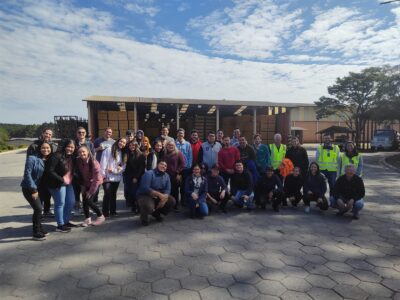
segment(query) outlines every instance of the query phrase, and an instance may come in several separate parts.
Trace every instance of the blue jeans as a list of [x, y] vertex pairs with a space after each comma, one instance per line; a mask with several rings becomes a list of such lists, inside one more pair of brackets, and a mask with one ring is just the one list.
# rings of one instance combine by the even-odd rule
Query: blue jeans
[[[234, 196], [234, 200], [235, 204], [242, 206], [246, 205], [245, 204], [245, 202], [243, 198], [242, 198], [244, 195], [246, 191], [244, 190], [238, 190]], [[248, 198], [247, 203], [246, 202], [248, 208], [254, 208], [254, 204], [253, 201], [254, 197], [254, 193], [251, 193]]]
[[54, 212], [56, 221], [59, 226], [66, 224], [70, 221], [71, 213], [74, 207], [75, 201], [75, 196], [73, 186], [71, 183], [70, 185], [62, 186], [58, 189], [54, 189], [48, 188], [54, 200]]
[[[363, 209], [364, 205], [364, 201], [362, 198], [354, 202], [353, 208], [352, 211], [355, 215], [359, 215], [357, 214]], [[332, 208], [338, 208], [337, 202], [337, 198], [336, 198], [332, 196], [330, 199], [330, 204]]]
[[333, 188], [336, 181], [337, 173], [336, 171], [332, 171], [322, 170], [321, 172], [327, 179], [329, 187], [330, 193], [331, 196], [332, 194]]
[[[198, 214], [202, 216], [207, 216], [208, 214], [208, 207], [206, 202], [202, 202], [194, 201], [191, 197], [189, 198], [188, 198], [186, 202], [188, 205], [190, 209], [190, 211], [194, 216], [194, 214]], [[197, 208], [196, 205], [198, 202], [199, 206]]]

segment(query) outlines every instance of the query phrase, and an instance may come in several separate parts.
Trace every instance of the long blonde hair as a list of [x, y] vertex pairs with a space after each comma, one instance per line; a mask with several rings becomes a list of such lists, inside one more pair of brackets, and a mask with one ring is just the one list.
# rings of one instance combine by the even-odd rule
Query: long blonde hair
[[[180, 152], [179, 151], [176, 146], [175, 142], [169, 140], [167, 141], [166, 141], [165, 145], [164, 154], [167, 155], [176, 155]], [[168, 153], [168, 145], [171, 144], [174, 146], [174, 150], [170, 153]]]

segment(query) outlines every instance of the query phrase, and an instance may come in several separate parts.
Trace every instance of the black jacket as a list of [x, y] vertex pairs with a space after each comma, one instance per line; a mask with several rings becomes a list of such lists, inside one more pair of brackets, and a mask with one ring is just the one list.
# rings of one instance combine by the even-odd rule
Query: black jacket
[[290, 159], [295, 167], [300, 167], [302, 176], [304, 177], [306, 176], [309, 165], [309, 160], [307, 152], [305, 148], [298, 146], [300, 147], [291, 147], [287, 150], [286, 154], [286, 158]]
[[244, 194], [249, 195], [254, 192], [253, 187], [253, 182], [251, 174], [247, 171], [245, 169], [242, 174], [241, 172], [240, 174], [236, 172], [232, 175], [230, 184], [231, 186], [231, 195], [235, 195], [238, 190], [243, 190], [247, 191]]
[[303, 177], [300, 175], [295, 177], [292, 173], [285, 178], [284, 187], [284, 191], [285, 193], [289, 193], [300, 192], [300, 191], [303, 186]]
[[280, 179], [277, 175], [273, 174], [272, 177], [268, 177], [265, 175], [260, 178], [257, 185], [257, 194], [259, 195], [263, 195], [267, 194], [272, 191], [278, 190], [279, 191], [283, 191], [283, 188], [282, 183]]
[[127, 161], [126, 165], [125, 174], [130, 180], [134, 178], [138, 179], [139, 180], [141, 178], [145, 171], [145, 159], [144, 155], [140, 155], [137, 157], [129, 153], [127, 157]]
[[42, 182], [45, 187], [55, 189], [60, 188], [64, 183], [63, 177], [68, 171], [66, 163], [64, 159], [58, 154], [53, 154], [45, 161], [45, 168], [44, 175], [42, 179]]
[[365, 195], [365, 189], [363, 181], [359, 176], [355, 175], [354, 175], [350, 181], [346, 178], [346, 175], [341, 175], [337, 180], [334, 186], [333, 191], [333, 196], [336, 198], [340, 198], [347, 201], [347, 200], [354, 199], [354, 201], [356, 201], [362, 199]]

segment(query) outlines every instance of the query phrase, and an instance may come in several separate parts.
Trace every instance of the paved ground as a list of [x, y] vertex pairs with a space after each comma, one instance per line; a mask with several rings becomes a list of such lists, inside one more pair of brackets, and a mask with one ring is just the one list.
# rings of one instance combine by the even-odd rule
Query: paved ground
[[[230, 212], [226, 215], [215, 214], [202, 221], [187, 219], [182, 214], [173, 214], [163, 223], [141, 228], [137, 217], [130, 216], [127, 212], [97, 228], [79, 228], [68, 234], [52, 232], [47, 241], [37, 242], [31, 240], [30, 208], [21, 195], [19, 185], [23, 167], [24, 154], [2, 154], [0, 158], [0, 200], [0, 299], [126, 299], [130, 298], [147, 299], [329, 299], [400, 299], [400, 174], [380, 165], [381, 154], [373, 154], [366, 157], [367, 166], [365, 172], [367, 189], [366, 206], [359, 221], [354, 221], [349, 217], [337, 218], [332, 210], [322, 214], [315, 210], [307, 217], [301, 209], [284, 208], [277, 214], [270, 211], [249, 213]], [[51, 231], [55, 227], [51, 219], [46, 226]]]

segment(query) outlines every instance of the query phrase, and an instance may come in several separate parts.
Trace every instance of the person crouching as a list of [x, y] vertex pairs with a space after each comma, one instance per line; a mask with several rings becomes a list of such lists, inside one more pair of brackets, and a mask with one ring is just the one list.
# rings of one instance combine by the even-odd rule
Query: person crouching
[[252, 210], [254, 207], [253, 198], [254, 200], [254, 190], [253, 186], [252, 175], [248, 171], [244, 169], [243, 161], [239, 160], [235, 162], [234, 168], [235, 166], [235, 171], [232, 175], [230, 183], [231, 191], [231, 199], [235, 205], [241, 208], [245, 208], [248, 210]]
[[256, 194], [256, 204], [262, 208], [260, 209], [265, 209], [267, 203], [271, 203], [274, 211], [277, 212], [279, 211], [279, 207], [282, 202], [283, 198], [283, 188], [282, 183], [279, 177], [276, 174], [275, 176], [273, 167], [267, 167], [265, 175], [261, 177], [257, 185]]
[[208, 214], [208, 207], [206, 202], [207, 192], [208, 191], [207, 178], [201, 174], [201, 169], [199, 164], [196, 164], [191, 167], [192, 175], [186, 178], [184, 192], [185, 190], [185, 196], [186, 204], [190, 211], [190, 217], [193, 218], [197, 217], [201, 219]]

